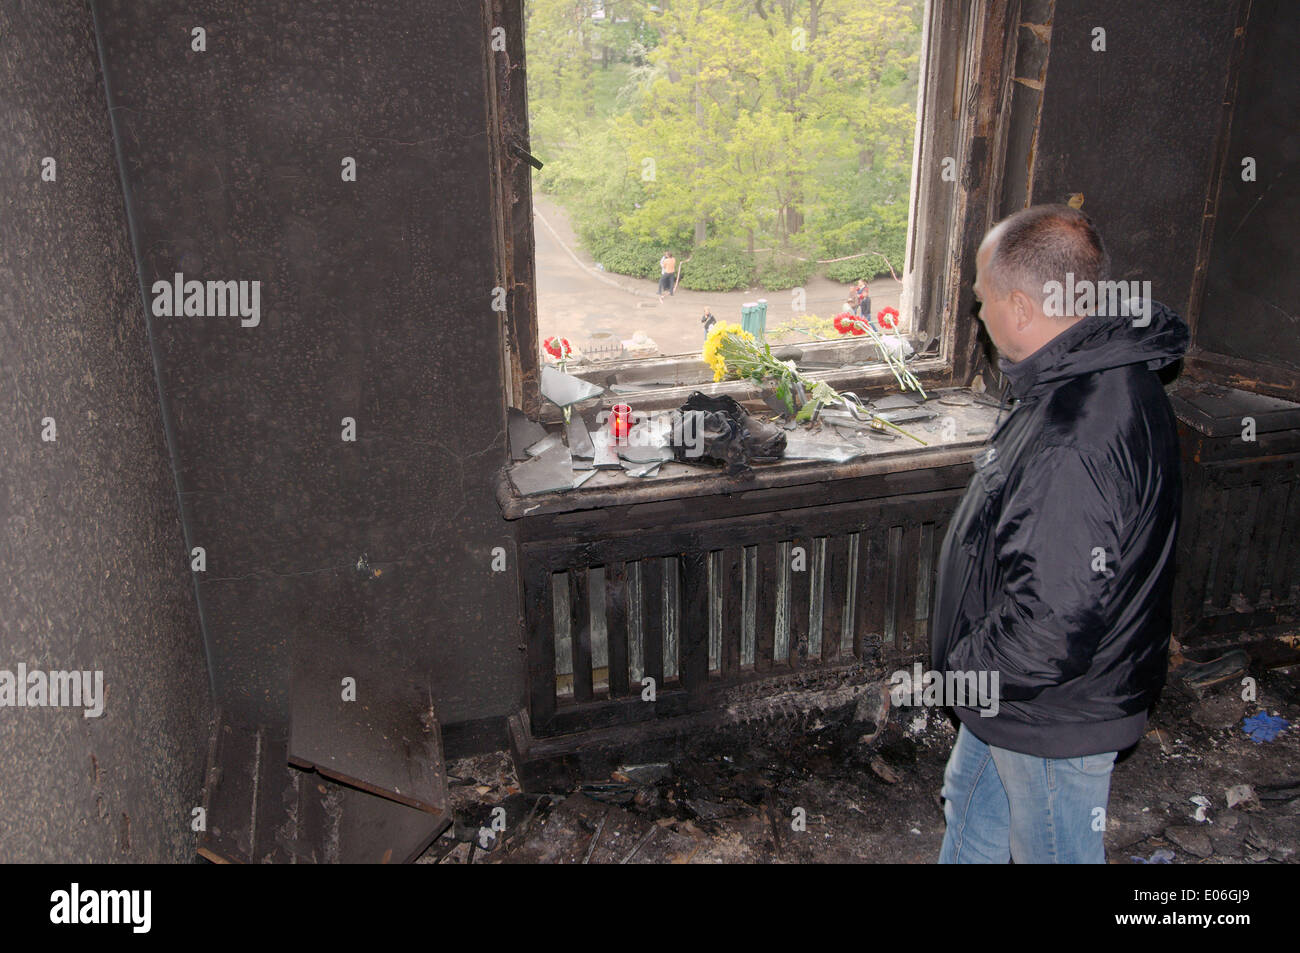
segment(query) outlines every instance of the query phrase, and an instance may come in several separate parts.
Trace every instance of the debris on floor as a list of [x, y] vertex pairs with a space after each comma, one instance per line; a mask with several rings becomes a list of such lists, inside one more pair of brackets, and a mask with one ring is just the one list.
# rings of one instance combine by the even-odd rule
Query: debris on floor
[[[839, 711], [818, 711], [748, 723], [683, 741], [685, 754], [670, 761], [626, 751], [597, 777], [584, 777], [567, 791], [523, 792], [505, 752], [454, 761], [447, 768], [456, 823], [421, 858], [421, 863], [827, 863], [844, 862], [933, 863], [943, 839], [944, 820], [938, 792], [956, 733], [946, 713], [886, 708], [860, 703]], [[1105, 840], [1110, 863], [1296, 863], [1300, 836], [1300, 733], [1284, 730], [1300, 703], [1296, 667], [1255, 671], [1259, 698], [1243, 702], [1231, 682], [1196, 690], [1171, 680], [1141, 743], [1117, 762], [1113, 777]], [[1259, 713], [1271, 735], [1264, 745], [1241, 728]]]

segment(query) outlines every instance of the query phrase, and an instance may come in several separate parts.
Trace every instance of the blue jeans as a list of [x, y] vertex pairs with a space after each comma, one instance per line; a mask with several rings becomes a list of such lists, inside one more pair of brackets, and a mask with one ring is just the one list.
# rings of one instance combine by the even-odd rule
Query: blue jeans
[[947, 827], [939, 859], [939, 863], [1007, 863], [1010, 858], [1017, 864], [1050, 863], [1105, 863], [1103, 836], [1111, 775], [1117, 752], [1110, 752], [1074, 758], [1041, 758], [987, 745], [962, 725], [946, 768], [942, 790]]

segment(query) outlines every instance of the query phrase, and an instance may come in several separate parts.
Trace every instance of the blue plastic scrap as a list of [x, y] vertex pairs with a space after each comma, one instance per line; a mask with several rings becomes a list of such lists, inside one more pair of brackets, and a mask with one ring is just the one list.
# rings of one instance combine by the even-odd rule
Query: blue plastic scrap
[[1166, 849], [1159, 849], [1154, 852], [1149, 860], [1140, 856], [1130, 855], [1130, 859], [1133, 863], [1144, 864], [1171, 864], [1176, 855], [1171, 851]]
[[1252, 716], [1243, 719], [1243, 730], [1257, 743], [1274, 741], [1280, 732], [1291, 726], [1284, 718], [1269, 715], [1261, 711]]

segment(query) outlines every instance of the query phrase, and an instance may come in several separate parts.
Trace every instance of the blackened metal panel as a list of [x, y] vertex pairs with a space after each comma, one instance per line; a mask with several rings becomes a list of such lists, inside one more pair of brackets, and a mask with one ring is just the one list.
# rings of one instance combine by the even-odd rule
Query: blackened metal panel
[[1278, 380], [1300, 381], [1300, 336], [1294, 332], [1300, 313], [1300, 248], [1294, 240], [1279, 240], [1280, 236], [1293, 236], [1300, 213], [1300, 152], [1296, 148], [1294, 130], [1300, 110], [1300, 81], [1293, 61], [1300, 44], [1300, 20], [1292, 0], [1251, 0], [1242, 61], [1231, 106], [1231, 130], [1218, 189], [1205, 289], [1196, 326], [1195, 346], [1224, 356], [1278, 368]]
[[[517, 568], [492, 571], [496, 546], [512, 549], [496, 510], [492, 478], [506, 458], [500, 324], [490, 305], [498, 276], [491, 204], [484, 7], [473, 0], [368, 0], [326, 5], [300, 0], [263, 4], [208, 0], [173, 8], [124, 0], [96, 0], [97, 13], [141, 277], [149, 294], [158, 280], [239, 281], [260, 283], [255, 318], [148, 313], [161, 358], [161, 387], [173, 410], [178, 473], [189, 534], [207, 552], [208, 570], [198, 585], [207, 605], [209, 646], [223, 706], [234, 720], [285, 726], [291, 639], [372, 644], [430, 677], [441, 715], [452, 721], [503, 714], [517, 703], [525, 675], [517, 615]], [[350, 621], [311, 628], [320, 614]], [[194, 49], [193, 29], [205, 29], [205, 49]], [[342, 582], [349, 572], [366, 583], [361, 591]], [[344, 176], [355, 159], [355, 182]]]
[[[1235, 4], [1216, 0], [1186, 0], [1175, 5], [1159, 0], [1092, 0], [1086, 3], [1057, 3], [1051, 25], [1051, 44], [1033, 172], [1033, 204], [1059, 203], [1081, 193], [1084, 211], [1095, 219], [1111, 254], [1115, 279], [1152, 281], [1152, 296], [1187, 315], [1205, 198], [1208, 188], [1235, 19]], [[1096, 49], [1098, 27], [1105, 29], [1105, 50]]]

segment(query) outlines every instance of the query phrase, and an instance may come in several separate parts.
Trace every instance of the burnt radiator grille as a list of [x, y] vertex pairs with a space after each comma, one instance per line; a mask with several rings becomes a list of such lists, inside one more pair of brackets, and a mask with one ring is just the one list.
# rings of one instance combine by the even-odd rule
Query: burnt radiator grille
[[1199, 637], [1268, 625], [1294, 614], [1300, 599], [1300, 456], [1292, 455], [1247, 462], [1216, 462], [1191, 468], [1179, 536], [1178, 589], [1178, 631], [1185, 645], [1195, 645]]
[[[544, 735], [701, 709], [716, 688], [804, 669], [840, 665], [882, 652], [897, 657], [921, 656], [927, 649], [937, 555], [957, 494], [949, 492], [868, 503], [701, 524], [672, 533], [627, 535], [568, 545], [533, 543], [522, 546], [525, 615], [530, 647], [530, 713], [533, 732]], [[654, 678], [657, 699], [653, 705], [641, 701], [643, 677]]]

